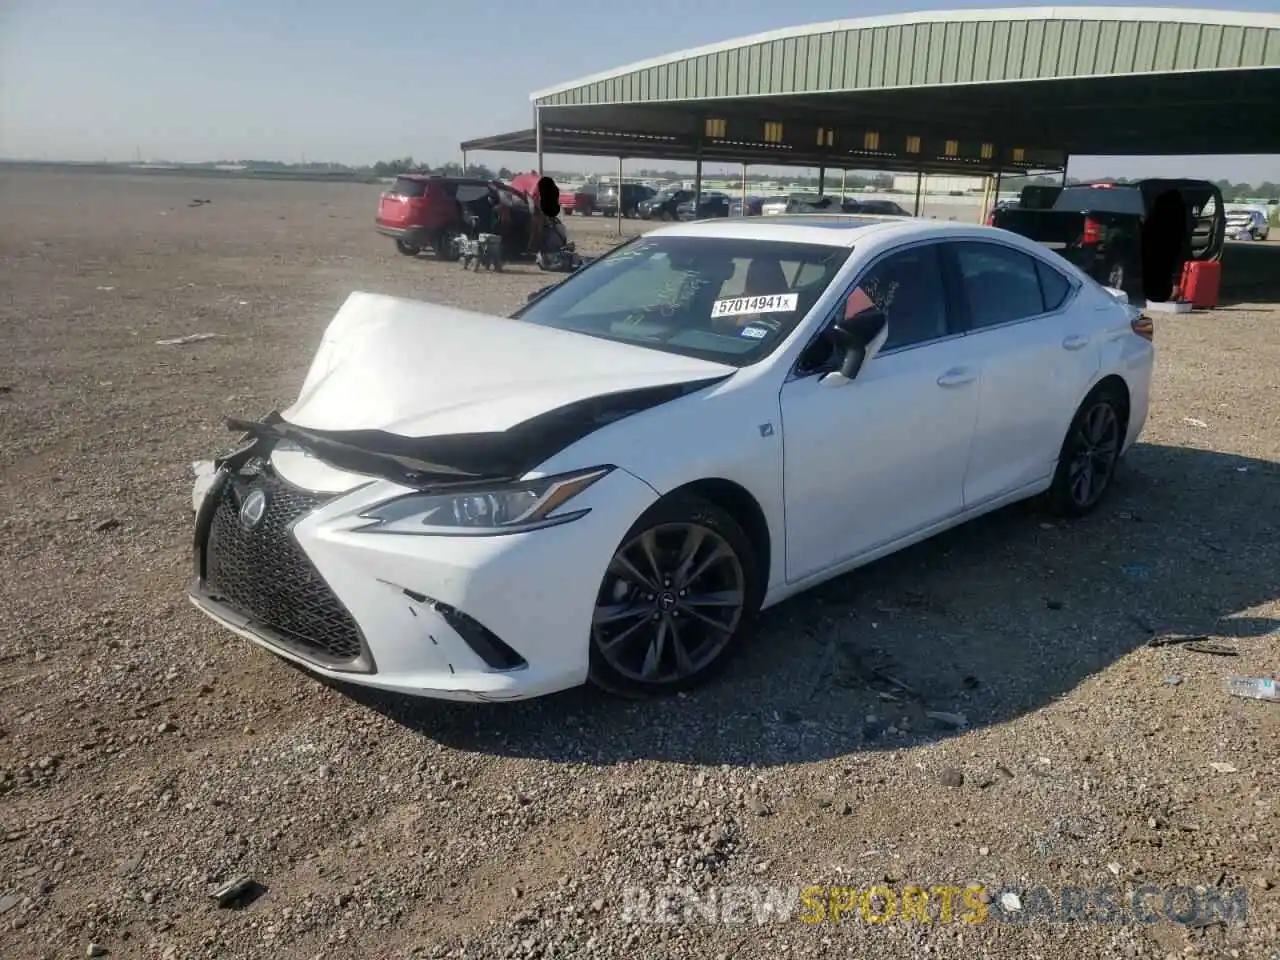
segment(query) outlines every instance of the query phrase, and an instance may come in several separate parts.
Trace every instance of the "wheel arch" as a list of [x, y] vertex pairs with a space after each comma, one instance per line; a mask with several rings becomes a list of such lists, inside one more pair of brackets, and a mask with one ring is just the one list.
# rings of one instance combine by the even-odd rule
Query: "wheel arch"
[[765, 513], [757, 498], [743, 486], [731, 480], [716, 477], [696, 480], [673, 489], [664, 495], [663, 499], [684, 494], [694, 495], [713, 503], [730, 514], [743, 530], [756, 553], [756, 559], [764, 581], [760, 586], [764, 591], [772, 581], [774, 557], [773, 536]]
[[1131, 392], [1128, 384], [1123, 377], [1116, 373], [1108, 373], [1096, 382], [1085, 395], [1077, 406], [1077, 412], [1092, 398], [1102, 392], [1115, 392], [1122, 403], [1122, 438], [1127, 431], [1131, 409]]

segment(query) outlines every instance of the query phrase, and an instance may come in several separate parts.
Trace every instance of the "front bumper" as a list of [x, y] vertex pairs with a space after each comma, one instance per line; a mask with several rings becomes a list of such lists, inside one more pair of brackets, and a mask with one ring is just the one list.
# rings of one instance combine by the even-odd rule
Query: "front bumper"
[[[342, 494], [318, 494], [294, 486], [280, 469], [290, 462], [275, 455], [270, 464], [223, 465], [200, 501], [195, 532], [195, 578], [189, 592], [192, 603], [227, 629], [324, 677], [402, 693], [454, 700], [491, 701], [526, 699], [579, 685], [586, 680], [592, 615], [604, 570], [630, 524], [657, 498], [651, 487], [617, 469], [578, 496], [572, 506], [592, 511], [576, 521], [527, 533], [492, 536], [427, 536], [356, 531], [370, 522], [359, 516], [373, 505], [410, 491], [388, 481], [368, 480]], [[251, 491], [265, 490], [267, 509], [254, 533], [239, 524], [239, 511]]]

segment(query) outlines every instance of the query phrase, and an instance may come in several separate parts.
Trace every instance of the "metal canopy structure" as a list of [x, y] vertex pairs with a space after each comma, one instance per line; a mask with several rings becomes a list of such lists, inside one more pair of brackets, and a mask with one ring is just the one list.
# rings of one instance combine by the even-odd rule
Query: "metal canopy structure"
[[1166, 8], [1116, 7], [1048, 7], [930, 12], [829, 22], [780, 30], [655, 58], [536, 92], [534, 129], [463, 143], [463, 149], [767, 164], [978, 174], [1064, 167], [1070, 154], [1145, 155], [1280, 153], [1280, 15]]

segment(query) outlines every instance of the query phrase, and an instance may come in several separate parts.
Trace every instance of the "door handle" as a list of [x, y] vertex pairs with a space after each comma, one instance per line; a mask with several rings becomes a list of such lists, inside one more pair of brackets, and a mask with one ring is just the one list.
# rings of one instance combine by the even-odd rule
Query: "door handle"
[[976, 378], [976, 374], [968, 368], [957, 367], [947, 371], [937, 379], [938, 385], [944, 387], [952, 387], [961, 386], [973, 382]]
[[1068, 350], [1077, 350], [1086, 346], [1090, 341], [1090, 336], [1080, 334], [1078, 335], [1072, 335], [1065, 338], [1062, 343], [1063, 347]]

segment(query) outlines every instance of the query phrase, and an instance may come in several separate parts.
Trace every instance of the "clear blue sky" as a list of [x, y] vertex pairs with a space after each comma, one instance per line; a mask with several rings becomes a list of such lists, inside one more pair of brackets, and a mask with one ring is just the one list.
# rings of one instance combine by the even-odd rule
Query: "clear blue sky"
[[[572, 3], [561, 0], [310, 0], [0, 0], [0, 156], [59, 159], [152, 159], [310, 159], [356, 163], [407, 155], [436, 163], [458, 158], [457, 144], [464, 139], [531, 126], [528, 92], [632, 61], [783, 26], [845, 17], [998, 3], [940, 3], [932, 0], [876, 0], [864, 5], [845, 0], [638, 0], [634, 4]], [[1181, 173], [1255, 181], [1280, 181], [1280, 157], [1262, 158], [1108, 161], [1072, 160], [1073, 176]], [[1275, 11], [1277, 0], [1200, 0], [1199, 7]], [[485, 154], [474, 159], [494, 165], [529, 166], [530, 157]], [[560, 169], [608, 169], [610, 161], [556, 161]]]

